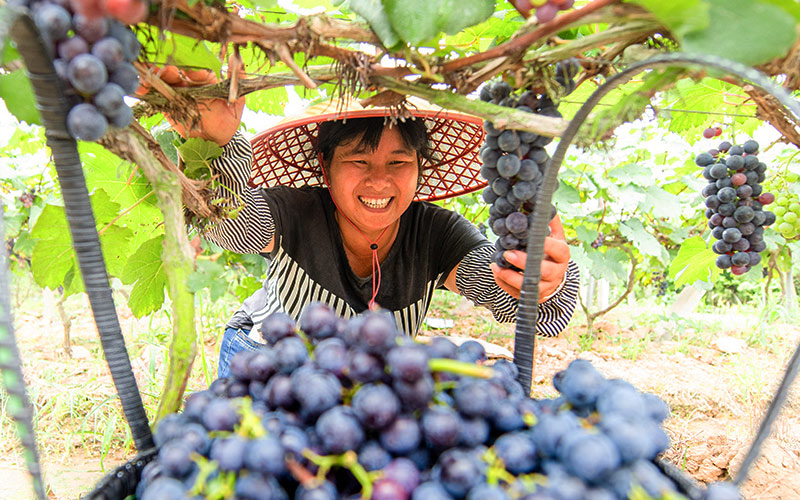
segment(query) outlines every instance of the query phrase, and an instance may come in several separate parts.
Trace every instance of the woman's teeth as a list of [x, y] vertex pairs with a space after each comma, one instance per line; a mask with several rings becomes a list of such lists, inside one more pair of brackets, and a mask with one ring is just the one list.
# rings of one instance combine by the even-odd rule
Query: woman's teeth
[[358, 197], [360, 201], [369, 207], [378, 209], [385, 208], [388, 204], [392, 198], [373, 199], [369, 198]]

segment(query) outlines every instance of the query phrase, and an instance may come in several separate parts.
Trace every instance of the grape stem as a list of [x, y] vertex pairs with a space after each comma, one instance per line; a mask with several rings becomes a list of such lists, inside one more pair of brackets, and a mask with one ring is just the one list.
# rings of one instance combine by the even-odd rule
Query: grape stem
[[[319, 455], [308, 449], [304, 449], [303, 454], [309, 461], [318, 466], [318, 471], [315, 478], [306, 476], [305, 481], [300, 479], [295, 473], [294, 467], [290, 467], [290, 471], [302, 484], [306, 484], [310, 481], [315, 480], [322, 481], [332, 467], [336, 466], [344, 468], [350, 471], [362, 487], [361, 499], [368, 500], [372, 495], [372, 481], [369, 474], [358, 461], [356, 452], [350, 450], [338, 455]], [[295, 467], [304, 471], [310, 475], [310, 473], [299, 464], [295, 462]]]
[[443, 372], [486, 379], [491, 378], [494, 374], [493, 368], [486, 366], [482, 366], [471, 363], [445, 358], [435, 358], [429, 360], [429, 366], [432, 372]]

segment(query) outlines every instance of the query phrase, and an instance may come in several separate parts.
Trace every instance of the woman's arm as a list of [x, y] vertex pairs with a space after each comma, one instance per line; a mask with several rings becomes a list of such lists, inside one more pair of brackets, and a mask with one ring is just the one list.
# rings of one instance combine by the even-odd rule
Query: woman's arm
[[224, 209], [237, 210], [235, 216], [220, 220], [206, 229], [205, 236], [223, 248], [240, 253], [259, 253], [273, 251], [275, 227], [268, 204], [257, 188], [253, 188], [248, 185], [253, 158], [250, 142], [238, 131], [223, 148], [223, 154], [212, 162], [212, 169], [217, 175], [218, 186], [215, 191], [215, 195]]
[[[469, 252], [450, 273], [445, 283], [447, 288], [466, 297], [476, 305], [488, 308], [498, 322], [511, 322], [515, 320], [523, 276], [521, 272], [508, 269], [497, 270], [492, 258], [495, 248], [489, 244], [475, 248]], [[563, 238], [563, 228], [557, 218], [551, 222], [552, 234], [545, 239], [545, 257], [542, 263], [539, 290], [538, 333], [547, 336], [556, 336], [568, 323], [576, 306], [579, 287], [579, 271], [577, 265], [569, 259], [569, 248]], [[519, 251], [506, 252], [507, 261], [524, 270], [527, 253]]]

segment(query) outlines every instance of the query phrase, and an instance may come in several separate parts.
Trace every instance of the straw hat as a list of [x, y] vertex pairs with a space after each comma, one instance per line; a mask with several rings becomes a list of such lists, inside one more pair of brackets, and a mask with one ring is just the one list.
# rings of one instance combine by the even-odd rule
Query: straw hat
[[[370, 117], [392, 117], [391, 110], [385, 107], [363, 107], [354, 99], [345, 102], [334, 99], [310, 106], [300, 115], [286, 119], [252, 139], [254, 163], [250, 181], [251, 186], [269, 187], [281, 185], [295, 187], [324, 185], [319, 164], [315, 150], [318, 124], [325, 121]], [[407, 102], [407, 110], [418, 119], [423, 119], [429, 134], [434, 162], [424, 161], [421, 182], [414, 200], [431, 201], [452, 197], [471, 192], [486, 186], [486, 182], [480, 175], [479, 151], [484, 139], [484, 132], [481, 118], [435, 107], [423, 101], [410, 98]]]

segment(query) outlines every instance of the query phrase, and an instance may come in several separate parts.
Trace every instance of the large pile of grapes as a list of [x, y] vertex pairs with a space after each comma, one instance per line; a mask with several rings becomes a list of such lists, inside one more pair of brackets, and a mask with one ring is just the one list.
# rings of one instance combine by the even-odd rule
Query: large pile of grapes
[[724, 141], [716, 148], [696, 155], [695, 162], [703, 171], [702, 176], [709, 181], [701, 193], [705, 197], [706, 215], [712, 236], [717, 240], [711, 249], [719, 255], [716, 260], [717, 267], [730, 270], [733, 275], [742, 275], [761, 261], [760, 253], [767, 248], [763, 239], [764, 227], [774, 224], [776, 220], [775, 214], [762, 208], [776, 200], [772, 193], [764, 192], [761, 183], [765, 180], [767, 165], [758, 159], [759, 144], [751, 139], [740, 146]]
[[[338, 319], [326, 305], [310, 304], [301, 315], [299, 331], [290, 317], [278, 313], [265, 319], [260, 332], [269, 346], [232, 357], [231, 377], [216, 379], [207, 390], [189, 395], [182, 413], [171, 415], [160, 421], [155, 436], [159, 449], [157, 458], [144, 468], [136, 495], [141, 500], [191, 499], [294, 500], [366, 499], [381, 500], [617, 500], [629, 498], [684, 498], [653, 460], [670, 445], [660, 424], [668, 415], [668, 407], [657, 396], [641, 393], [624, 380], [606, 380], [588, 361], [576, 360], [552, 379], [561, 396], [554, 399], [532, 399], [523, 393], [514, 364], [502, 360], [488, 367], [482, 346], [473, 340], [458, 347], [443, 336], [423, 345], [399, 334], [390, 315], [375, 311], [349, 320]], [[731, 483], [718, 483], [704, 491], [703, 500], [732, 500], [741, 498]]]
[[104, 135], [108, 126], [125, 127], [131, 122], [134, 113], [123, 98], [132, 94], [138, 89], [138, 73], [132, 63], [138, 57], [140, 45], [135, 34], [123, 22], [137, 22], [147, 14], [149, 2], [142, 0], [10, 0], [9, 4], [18, 9], [28, 9], [47, 46], [71, 108], [66, 118], [67, 129], [74, 138], [89, 141], [96, 141]]

